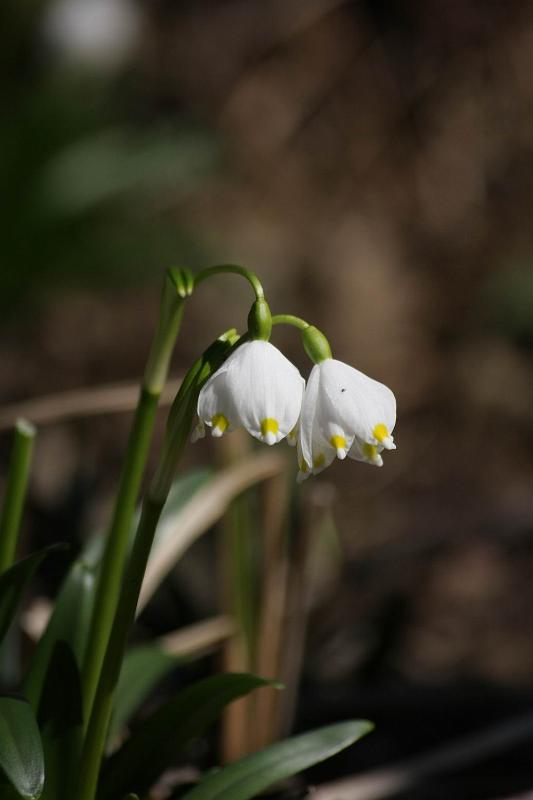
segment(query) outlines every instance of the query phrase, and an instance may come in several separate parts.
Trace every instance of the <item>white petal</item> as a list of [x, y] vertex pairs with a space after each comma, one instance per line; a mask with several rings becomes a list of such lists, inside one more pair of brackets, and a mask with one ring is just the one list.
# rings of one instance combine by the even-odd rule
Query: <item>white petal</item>
[[194, 443], [200, 439], [205, 437], [205, 427], [203, 422], [200, 418], [197, 423], [193, 429], [191, 435], [191, 442]]
[[240, 357], [232, 362], [227, 372], [227, 381], [240, 423], [255, 437], [269, 444], [274, 444], [287, 436], [297, 424], [300, 413], [305, 382], [297, 369], [278, 349], [268, 342], [258, 340], [247, 343], [237, 350], [235, 355]]
[[[296, 446], [299, 434], [300, 418], [299, 418], [296, 424], [292, 430], [288, 434], [286, 438], [287, 443], [292, 447]], [[302, 399], [303, 401], [303, 396]]]
[[[320, 365], [322, 370], [321, 383], [324, 392], [328, 399], [331, 418], [349, 435], [355, 435], [361, 440], [374, 444], [383, 443], [386, 448], [392, 448], [393, 442], [391, 434], [396, 420], [396, 403], [394, 395], [388, 387], [376, 381], [350, 366], [334, 359], [328, 359]], [[379, 439], [375, 437], [376, 426], [382, 426], [386, 433]]]
[[225, 430], [230, 431], [239, 426], [239, 422], [231, 394], [228, 388], [227, 381], [227, 371], [221, 368], [206, 382], [199, 395], [197, 409], [198, 416], [203, 423], [211, 427], [213, 435], [221, 435], [224, 431], [219, 428], [213, 427], [213, 420], [222, 415], [227, 421], [227, 426]]
[[381, 467], [383, 464], [383, 460], [381, 454], [383, 447], [382, 445], [373, 445], [355, 438], [348, 454], [349, 458], [376, 466]]
[[320, 385], [320, 372], [319, 365], [315, 365], [310, 374], [306, 386], [302, 404], [298, 440], [298, 448], [305, 463], [311, 468], [313, 460], [312, 452], [313, 432], [317, 407], [317, 402]]

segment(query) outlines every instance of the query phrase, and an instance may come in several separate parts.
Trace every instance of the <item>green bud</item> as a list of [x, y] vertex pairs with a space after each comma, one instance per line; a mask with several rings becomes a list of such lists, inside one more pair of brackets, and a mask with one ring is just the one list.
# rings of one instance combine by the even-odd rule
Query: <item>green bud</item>
[[317, 364], [327, 359], [332, 357], [331, 349], [328, 341], [324, 334], [314, 326], [310, 326], [301, 332], [303, 345], [307, 354], [312, 361]]
[[184, 298], [188, 297], [193, 293], [194, 287], [194, 276], [190, 269], [184, 268], [170, 268], [167, 272], [168, 279], [174, 287], [179, 297]]
[[251, 339], [268, 341], [270, 337], [272, 328], [272, 320], [270, 310], [267, 302], [263, 299], [258, 299], [253, 304], [248, 316], [248, 332]]

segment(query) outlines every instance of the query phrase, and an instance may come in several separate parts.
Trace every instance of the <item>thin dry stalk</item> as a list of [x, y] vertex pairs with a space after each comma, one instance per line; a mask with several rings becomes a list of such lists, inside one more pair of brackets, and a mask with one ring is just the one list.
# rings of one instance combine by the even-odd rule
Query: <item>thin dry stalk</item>
[[[249, 610], [244, 608], [245, 601], [251, 602], [251, 598], [244, 597], [247, 575], [241, 572], [250, 569], [250, 564], [243, 564], [243, 554], [237, 540], [244, 535], [251, 535], [251, 531], [243, 531], [242, 527], [247, 521], [249, 508], [245, 505], [247, 498], [240, 498], [231, 505], [223, 522], [218, 551], [222, 610], [236, 619], [236, 629], [233, 636], [227, 640], [222, 652], [222, 662], [224, 671], [237, 672], [250, 672], [252, 668], [250, 641], [246, 641], [250, 634], [250, 630], [246, 631], [246, 615]], [[230, 763], [248, 754], [250, 724], [252, 707], [249, 697], [244, 697], [226, 708], [222, 718], [221, 743], [221, 757], [224, 763]], [[226, 438], [220, 451], [223, 462], [234, 466], [246, 458], [250, 450], [250, 443], [244, 431], [240, 431], [230, 438]]]
[[[283, 651], [286, 646], [287, 603], [289, 572], [289, 560], [286, 536], [287, 530], [287, 513], [290, 499], [287, 473], [281, 473], [265, 483], [263, 496], [262, 565], [262, 584], [257, 652], [255, 670], [260, 676], [280, 679]], [[276, 741], [279, 734], [279, 715], [284, 693], [274, 688], [263, 688], [251, 695], [254, 707], [253, 723], [249, 733], [250, 750], [258, 750]]]
[[157, 642], [161, 649], [172, 655], [179, 656], [198, 656], [207, 654], [213, 651], [235, 633], [235, 622], [230, 616], [220, 615], [183, 628], [160, 637]]
[[278, 726], [278, 737], [284, 737], [290, 734], [294, 718], [304, 657], [309, 614], [313, 606], [321, 597], [327, 582], [330, 582], [337, 571], [337, 564], [333, 565], [324, 550], [322, 541], [326, 522], [331, 519], [334, 494], [328, 484], [306, 487], [305, 499], [300, 516], [300, 527], [294, 532], [295, 546], [291, 559], [291, 567], [287, 605], [287, 623], [285, 633], [285, 642], [281, 652], [280, 678], [285, 687], [281, 704]]
[[533, 738], [533, 715], [529, 714], [486, 729], [444, 746], [415, 759], [324, 785], [316, 789], [312, 795], [313, 800], [384, 800], [405, 791], [426, 779], [450, 770], [455, 770], [505, 750], [525, 740]]
[[[77, 418], [107, 414], [130, 412], [135, 410], [139, 391], [138, 383], [104, 385], [91, 388], [74, 390], [45, 396], [31, 400], [0, 407], [0, 431], [11, 429], [17, 418], [23, 417], [39, 427]], [[159, 402], [161, 406], [168, 405], [172, 402], [181, 383], [180, 379], [169, 380], [163, 391]]]

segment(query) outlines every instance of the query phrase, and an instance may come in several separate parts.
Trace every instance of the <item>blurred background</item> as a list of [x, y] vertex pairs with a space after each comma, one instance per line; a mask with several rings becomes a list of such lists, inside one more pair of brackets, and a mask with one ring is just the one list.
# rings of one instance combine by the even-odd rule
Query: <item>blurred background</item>
[[[137, 380], [142, 373], [156, 317], [164, 268], [227, 262], [245, 264], [261, 275], [273, 311], [301, 315], [326, 331], [337, 356], [392, 387], [398, 399], [397, 449], [379, 471], [357, 463], [337, 463], [302, 488], [298, 514], [326, 507], [340, 561], [310, 612], [295, 727], [307, 727], [355, 715], [375, 719], [379, 730], [358, 747], [315, 772], [317, 782], [410, 760], [528, 711], [533, 714], [533, 232], [533, 2], [350, 0], [34, 0], [24, 3], [5, 1], [0, 36], [0, 76], [4, 111], [0, 125], [0, 401], [3, 407], [51, 394]], [[31, 542], [68, 539], [76, 546], [107, 519], [131, 418], [126, 414], [102, 414], [41, 427], [26, 522]], [[533, 733], [465, 764], [458, 758], [420, 788], [367, 797], [504, 798], [533, 788]], [[232, 276], [204, 284], [189, 304], [172, 371], [177, 377], [214, 336], [231, 325], [244, 326], [251, 291]], [[274, 340], [306, 375], [309, 367], [294, 330], [276, 330]], [[147, 628], [175, 627], [182, 612], [167, 598], [164, 614], [146, 621]], [[187, 451], [188, 464], [206, 464], [217, 454], [208, 442]], [[66, 566], [58, 562], [42, 591], [53, 592]], [[7, 465], [9, 436], [2, 433], [0, 458]], [[203, 588], [198, 603], [213, 603]]]

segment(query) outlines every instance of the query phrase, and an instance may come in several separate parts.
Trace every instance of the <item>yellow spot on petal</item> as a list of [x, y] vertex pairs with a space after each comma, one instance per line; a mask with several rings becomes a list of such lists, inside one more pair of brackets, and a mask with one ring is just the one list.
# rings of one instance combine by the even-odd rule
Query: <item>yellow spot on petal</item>
[[279, 430], [279, 425], [277, 420], [272, 418], [266, 418], [261, 421], [261, 434], [265, 437], [268, 433], [277, 434]]
[[223, 434], [228, 427], [229, 422], [226, 416], [222, 414], [216, 414], [211, 418], [212, 427], [218, 429]]
[[390, 435], [387, 426], [383, 423], [379, 423], [374, 427], [373, 434], [375, 438], [378, 442], [382, 442], [387, 439], [388, 439]]
[[333, 435], [330, 439], [330, 443], [335, 450], [346, 450], [346, 440], [344, 436], [338, 435]]
[[325, 465], [325, 454], [321, 453], [315, 457], [313, 461], [313, 468], [318, 469]]
[[305, 474], [306, 473], [308, 472], [308, 466], [305, 460], [302, 459], [299, 464], [300, 471]]
[[367, 459], [371, 461], [375, 460], [376, 456], [378, 455], [378, 451], [377, 446], [372, 444], [364, 443], [362, 446], [362, 453]]

